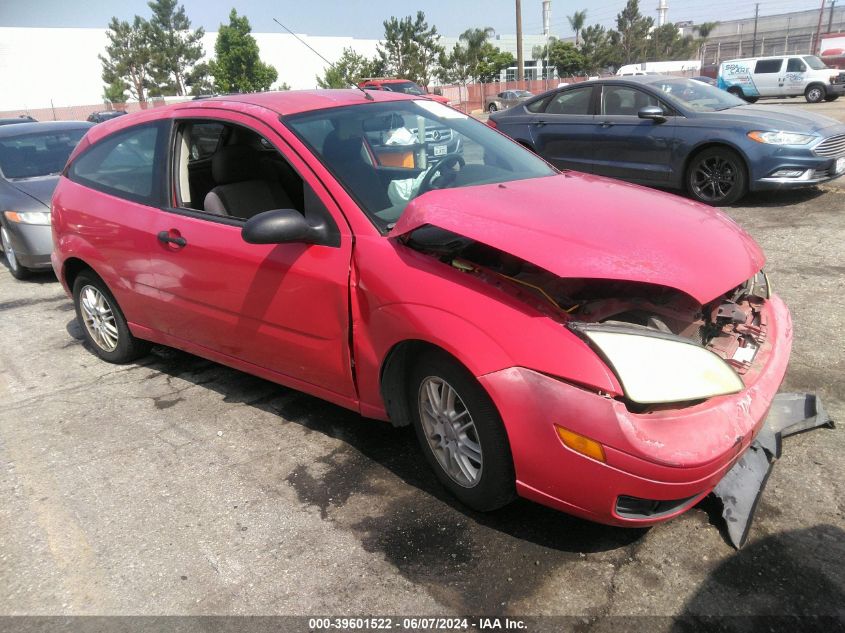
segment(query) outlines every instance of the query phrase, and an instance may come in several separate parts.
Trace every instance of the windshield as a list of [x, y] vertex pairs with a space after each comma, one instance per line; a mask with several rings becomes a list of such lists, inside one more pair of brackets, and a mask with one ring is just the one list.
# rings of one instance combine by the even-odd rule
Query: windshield
[[380, 230], [387, 230], [399, 219], [410, 201], [432, 190], [503, 182], [555, 175], [556, 171], [535, 155], [483, 124], [460, 112], [430, 100], [406, 101], [367, 104], [323, 110], [285, 117], [284, 121], [321, 160], [358, 203]]
[[0, 170], [6, 179], [23, 179], [58, 174], [64, 167], [71, 152], [89, 128], [85, 127], [34, 133], [0, 139]]
[[725, 110], [729, 108], [746, 105], [745, 101], [725, 91], [702, 82], [679, 78], [675, 79], [669, 78], [649, 84], [663, 91], [665, 97], [672, 103], [699, 112], [711, 112]]
[[385, 90], [400, 93], [412, 95], [421, 95], [426, 94], [422, 88], [413, 82], [407, 81], [409, 82], [393, 83], [386, 83], [382, 84]]
[[816, 70], [822, 70], [828, 68], [825, 63], [821, 61], [818, 57], [814, 56], [805, 56], [803, 58], [811, 69]]

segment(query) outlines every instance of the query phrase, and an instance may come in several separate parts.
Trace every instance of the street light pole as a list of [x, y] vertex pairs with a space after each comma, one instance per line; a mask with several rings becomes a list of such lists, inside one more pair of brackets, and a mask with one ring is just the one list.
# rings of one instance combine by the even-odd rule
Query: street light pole
[[523, 38], [522, 28], [521, 5], [521, 0], [516, 0], [516, 27], [517, 49], [517, 80], [521, 82], [524, 78]]

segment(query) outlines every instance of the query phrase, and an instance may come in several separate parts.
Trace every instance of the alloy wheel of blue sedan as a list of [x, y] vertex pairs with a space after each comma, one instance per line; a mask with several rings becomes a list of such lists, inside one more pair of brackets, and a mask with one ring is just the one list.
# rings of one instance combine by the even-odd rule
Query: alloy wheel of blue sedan
[[694, 157], [688, 169], [687, 176], [688, 188], [693, 197], [699, 201], [712, 205], [724, 205], [733, 203], [745, 194], [745, 173], [741, 158], [731, 150], [720, 148], [713, 148], [704, 151]]

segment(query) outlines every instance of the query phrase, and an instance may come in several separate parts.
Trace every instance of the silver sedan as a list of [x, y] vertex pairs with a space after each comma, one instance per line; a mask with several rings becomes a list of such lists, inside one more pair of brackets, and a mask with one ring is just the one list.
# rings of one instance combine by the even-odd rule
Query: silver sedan
[[9, 270], [16, 279], [24, 279], [33, 271], [50, 269], [52, 245], [50, 214], [51, 197], [69, 155], [92, 124], [84, 122], [32, 122], [0, 127], [0, 242]]

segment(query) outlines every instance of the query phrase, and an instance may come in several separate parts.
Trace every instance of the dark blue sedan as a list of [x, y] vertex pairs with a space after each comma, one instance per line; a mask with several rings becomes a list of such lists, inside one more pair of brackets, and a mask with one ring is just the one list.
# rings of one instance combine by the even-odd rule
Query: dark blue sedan
[[738, 201], [746, 192], [816, 185], [845, 174], [845, 124], [823, 115], [769, 106], [753, 106], [725, 92], [701, 82], [663, 75], [646, 75], [583, 82], [551, 91], [517, 106], [490, 116], [489, 124], [534, 151], [559, 168], [604, 175], [647, 185], [685, 190], [694, 198], [710, 205], [726, 205]]

